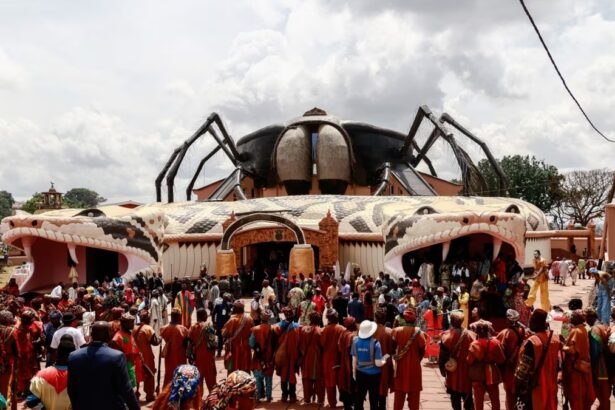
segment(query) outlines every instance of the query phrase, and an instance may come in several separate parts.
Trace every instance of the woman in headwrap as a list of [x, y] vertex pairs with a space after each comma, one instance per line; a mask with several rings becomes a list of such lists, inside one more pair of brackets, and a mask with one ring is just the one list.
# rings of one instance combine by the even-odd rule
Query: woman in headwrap
[[153, 405], [152, 410], [200, 410], [203, 396], [202, 385], [198, 369], [194, 365], [183, 364], [175, 369], [170, 383], [165, 387], [156, 400]]
[[121, 324], [120, 329], [114, 335], [109, 345], [114, 348], [123, 352], [126, 358], [127, 368], [133, 388], [138, 388], [139, 384], [142, 380], [141, 356], [134, 339], [132, 332], [135, 322], [135, 317], [127, 313], [121, 316], [120, 323]]

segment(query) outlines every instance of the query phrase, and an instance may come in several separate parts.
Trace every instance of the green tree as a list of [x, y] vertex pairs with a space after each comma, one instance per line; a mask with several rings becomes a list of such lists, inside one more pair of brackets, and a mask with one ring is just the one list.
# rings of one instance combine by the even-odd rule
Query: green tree
[[12, 215], [12, 207], [15, 201], [11, 193], [4, 191], [0, 191], [0, 220], [5, 217]]
[[548, 164], [541, 160], [528, 156], [515, 155], [504, 157], [498, 161], [508, 181], [508, 192], [500, 192], [497, 176], [487, 160], [480, 160], [478, 166], [488, 185], [488, 191], [480, 194], [486, 196], [507, 196], [525, 200], [539, 207], [543, 212], [548, 213], [560, 202], [564, 195], [561, 188], [563, 177], [555, 166]]
[[64, 194], [63, 199], [64, 203], [70, 208], [92, 208], [107, 200], [94, 191], [86, 188], [73, 188]]
[[43, 201], [43, 195], [40, 193], [35, 193], [30, 199], [23, 203], [21, 210], [31, 213], [33, 213], [37, 210], [41, 208], [40, 207]]

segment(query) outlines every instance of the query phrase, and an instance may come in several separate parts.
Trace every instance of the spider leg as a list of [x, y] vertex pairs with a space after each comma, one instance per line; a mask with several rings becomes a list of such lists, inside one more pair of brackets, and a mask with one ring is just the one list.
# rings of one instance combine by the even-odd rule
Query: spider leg
[[485, 142], [476, 136], [460, 124], [447, 113], [443, 113], [439, 119], [444, 123], [448, 123], [479, 146], [485, 154], [490, 164], [493, 168], [498, 178], [499, 186], [501, 194], [506, 194], [508, 190], [508, 180], [499, 163], [492, 154]]
[[[424, 155], [423, 160], [429, 169], [431, 175], [437, 178], [437, 174], [433, 165], [431, 161], [427, 155]], [[412, 144], [413, 147], [418, 153], [420, 150], [416, 141], [413, 141]]]
[[[168, 202], [174, 202], [174, 180], [187, 152], [191, 145], [201, 137], [208, 134], [215, 139], [218, 144], [218, 148], [222, 149], [234, 165], [237, 166], [240, 156], [234, 142], [228, 133], [217, 113], [212, 113], [201, 127], [179, 147], [176, 149], [158, 177], [156, 181], [157, 199], [161, 200], [160, 184], [166, 173], [167, 190]], [[214, 154], [210, 153], [204, 158], [203, 165]], [[222, 139], [216, 132], [214, 125], [216, 125], [222, 134]]]
[[384, 191], [389, 184], [390, 183], [391, 165], [388, 161], [383, 164], [383, 170], [381, 175], [380, 182], [378, 186], [372, 195], [375, 196], [381, 196]]
[[156, 194], [156, 202], [162, 202], [162, 192], [161, 187], [162, 181], [167, 173], [170, 167], [173, 163], [181, 150], [181, 146], [174, 150], [155, 180]]
[[201, 171], [206, 162], [214, 155], [220, 150], [221, 146], [219, 145], [211, 150], [200, 162], [196, 169], [196, 170], [191, 180], [186, 189], [186, 198], [189, 202], [191, 199], [192, 190]]
[[465, 150], [458, 146], [452, 133], [442, 134], [442, 138], [450, 145], [456, 158], [462, 174], [463, 184], [463, 195], [474, 195], [478, 193], [486, 191], [488, 187], [486, 181], [478, 168], [474, 163], [469, 155]]
[[412, 124], [409, 132], [399, 153], [406, 156], [408, 149], [415, 147], [414, 138], [424, 118], [427, 118], [434, 126], [434, 128], [423, 146], [420, 150], [416, 147], [418, 154], [412, 161], [412, 166], [416, 167], [421, 161], [425, 159], [428, 152], [433, 146], [437, 139], [441, 138], [448, 143], [451, 147], [462, 173], [464, 187], [463, 192], [466, 196], [479, 191], [486, 190], [487, 186], [484, 178], [476, 166], [467, 152], [458, 146], [453, 134], [447, 129], [443, 122], [434, 115], [426, 105], [420, 107]]
[[407, 136], [406, 137], [403, 145], [399, 150], [398, 154], [403, 157], [409, 153], [407, 152], [413, 148], [414, 138], [419, 128], [422, 121], [427, 115], [427, 117], [434, 116], [428, 106], [424, 105], [419, 107], [416, 114]]

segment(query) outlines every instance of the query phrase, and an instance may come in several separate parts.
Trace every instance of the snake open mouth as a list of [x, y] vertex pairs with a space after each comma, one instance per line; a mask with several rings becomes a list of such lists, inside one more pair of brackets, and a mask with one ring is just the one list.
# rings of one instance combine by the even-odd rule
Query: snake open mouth
[[160, 259], [161, 251], [160, 235], [156, 228], [164, 224], [153, 215], [147, 223], [142, 217], [131, 216], [119, 218], [95, 217], [47, 217], [43, 219], [34, 215], [9, 217], [3, 220], [1, 232], [3, 241], [23, 250], [31, 268], [28, 276], [19, 278], [21, 292], [39, 291], [51, 288], [59, 282], [69, 283], [73, 278], [80, 283], [92, 283], [95, 279], [102, 280], [105, 276], [112, 277], [119, 273], [127, 280], [131, 280], [139, 273], [149, 274], [155, 271]]
[[446, 261], [449, 256], [456, 257], [461, 251], [465, 254], [481, 254], [487, 251], [494, 259], [504, 252], [517, 259], [522, 261], [524, 257], [524, 237], [526, 229], [525, 220], [518, 214], [502, 212], [486, 212], [480, 213], [464, 212], [458, 213], [415, 215], [410, 216], [399, 213], [390, 217], [384, 227], [385, 247], [384, 265], [387, 272], [396, 277], [404, 277], [409, 274], [415, 257], [439, 263]]

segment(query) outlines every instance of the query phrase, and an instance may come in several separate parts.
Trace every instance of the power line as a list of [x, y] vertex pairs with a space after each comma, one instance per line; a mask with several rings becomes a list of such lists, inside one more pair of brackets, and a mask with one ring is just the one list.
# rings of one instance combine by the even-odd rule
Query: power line
[[613, 140], [604, 135], [594, 124], [588, 116], [568, 86], [552, 56], [541, 34], [523, 0], [519, 0], [525, 12], [540, 40], [552, 64], [563, 84], [566, 90], [577, 106], [587, 121], [594, 130], [603, 138], [608, 142], [615, 143], [615, 140]]

